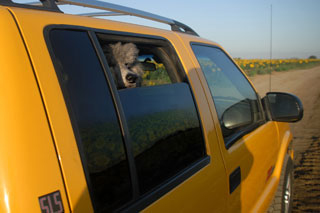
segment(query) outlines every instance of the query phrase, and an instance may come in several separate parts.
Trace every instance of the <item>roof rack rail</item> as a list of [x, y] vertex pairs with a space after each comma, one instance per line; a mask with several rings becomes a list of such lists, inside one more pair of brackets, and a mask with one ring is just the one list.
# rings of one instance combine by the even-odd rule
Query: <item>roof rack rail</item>
[[82, 13], [77, 15], [91, 17], [108, 16], [124, 16], [125, 14], [114, 12], [93, 12], [89, 13]]
[[172, 31], [181, 32], [197, 36], [199, 36], [195, 31], [188, 26], [175, 20], [140, 10], [132, 8], [110, 3], [97, 0], [38, 0], [41, 2], [37, 3], [33, 2], [28, 4], [24, 4], [16, 3], [12, 2], [12, 0], [0, 0], [0, 5], [19, 7], [34, 9], [46, 10], [51, 11], [58, 12], [62, 12], [57, 5], [73, 5], [91, 8], [103, 10], [108, 11], [103, 13], [93, 13], [81, 14], [79, 15], [92, 16], [102, 16], [127, 15], [134, 16], [154, 21], [170, 25]]
[[55, 12], [63, 12], [58, 8], [56, 0], [39, 0], [39, 2], [25, 3], [27, 4], [20, 3], [16, 3], [11, 0], [0, 0], [0, 5], [16, 7], [19, 7], [31, 9], [43, 10]]
[[[127, 15], [134, 16], [159, 22], [170, 25], [172, 30], [175, 31], [182, 32], [198, 36], [198, 34], [192, 29], [186, 25], [171, 19], [154, 14], [140, 10], [136, 9], [106, 2], [104, 2], [97, 0], [56, 0], [61, 3], [86, 7], [98, 9], [109, 11], [104, 16], [117, 15]], [[103, 16], [103, 15], [103, 13], [95, 13], [89, 14], [91, 13], [87, 14], [83, 14], [81, 15], [94, 16]], [[110, 11], [112, 12], [114, 13], [110, 13]]]

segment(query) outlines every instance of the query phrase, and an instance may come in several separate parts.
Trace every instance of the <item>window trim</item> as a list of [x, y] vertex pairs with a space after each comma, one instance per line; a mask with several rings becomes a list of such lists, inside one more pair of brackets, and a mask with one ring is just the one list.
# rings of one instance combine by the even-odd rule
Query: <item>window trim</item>
[[[55, 57], [49, 34], [50, 34], [51, 30], [69, 30], [86, 32], [95, 50], [105, 76], [114, 104], [125, 147], [126, 154], [130, 172], [132, 191], [132, 200], [128, 202], [114, 211], [140, 211], [148, 206], [185, 181], [211, 163], [211, 158], [208, 154], [208, 152], [205, 141], [205, 134], [198, 106], [192, 89], [179, 57], [170, 41], [163, 37], [148, 35], [122, 32], [70, 25], [47, 25], [43, 31], [44, 37], [48, 50], [62, 93], [73, 131], [84, 172], [92, 204], [94, 209], [97, 210], [95, 202], [90, 179], [84, 151], [81, 145], [81, 139], [78, 126], [71, 105], [69, 97], [67, 95], [67, 90], [62, 83], [61, 68], [55, 60]], [[133, 151], [130, 142], [129, 130], [128, 127], [117, 89], [110, 70], [97, 37], [97, 33], [135, 37], [143, 39], [152, 39], [166, 41], [175, 54], [173, 63], [179, 66], [178, 70], [183, 71], [179, 74], [183, 75], [181, 80], [189, 85], [190, 90], [197, 113], [203, 139], [206, 155], [174, 175], [143, 195], [139, 195], [139, 187], [138, 178], [133, 155]]]
[[138, 181], [138, 177], [135, 164], [134, 162], [133, 149], [131, 145], [132, 143], [128, 126], [122, 106], [120, 100], [120, 95], [116, 92], [117, 88], [113, 79], [112, 80], [112, 75], [106, 59], [103, 55], [103, 51], [99, 44], [96, 34], [92, 31], [88, 31], [88, 34], [98, 57], [108, 85], [112, 98], [117, 115], [121, 132], [122, 134], [124, 144], [124, 148], [126, 152], [126, 155], [129, 167], [131, 182], [133, 192], [132, 193], [133, 197], [131, 198], [134, 199], [139, 195], [139, 188], [137, 187]]
[[89, 176], [88, 166], [86, 158], [85, 153], [81, 144], [82, 144], [82, 140], [80, 134], [78, 125], [76, 121], [76, 117], [72, 109], [72, 106], [70, 98], [68, 94], [68, 91], [66, 87], [63, 83], [63, 76], [61, 75], [62, 71], [61, 66], [59, 66], [59, 64], [56, 60], [56, 55], [55, 57], [54, 51], [50, 38], [49, 33], [50, 35], [51, 30], [58, 29], [60, 28], [45, 28], [44, 31], [45, 39], [48, 50], [48, 51], [50, 55], [57, 79], [58, 80], [61, 91], [69, 117], [76, 143], [77, 143], [78, 151], [82, 165], [88, 188], [92, 205], [95, 210], [96, 208], [96, 203], [91, 200], [93, 200], [91, 197], [93, 194], [94, 196], [92, 184]]
[[142, 210], [166, 194], [198, 172], [208, 165], [211, 161], [211, 157], [208, 155], [204, 156], [206, 157], [200, 159], [179, 172], [174, 176], [168, 179], [164, 182], [150, 191], [143, 195], [141, 195], [139, 199], [135, 200], [131, 203], [129, 203], [125, 206], [116, 210], [116, 211], [123, 212], [138, 212]]
[[[247, 81], [254, 92], [257, 99], [259, 110], [260, 108], [261, 119], [253, 123], [248, 126], [243, 128], [237, 132], [232, 134], [232, 135], [227, 137], [223, 137], [221, 126], [220, 125], [220, 130], [222, 138], [223, 138], [226, 149], [228, 149], [234, 144], [241, 138], [249, 133], [253, 131], [261, 126], [266, 123], [266, 120], [264, 110], [262, 106], [261, 98], [247, 77], [242, 69], [235, 62], [222, 48], [217, 45], [213, 45], [199, 42], [190, 42], [190, 46], [193, 54], [199, 65], [200, 65], [199, 61], [192, 48], [194, 45], [207, 47], [214, 48], [218, 49], [224, 53], [227, 58], [231, 61], [240, 72]], [[203, 75], [211, 95], [212, 100], [214, 104], [215, 109], [215, 113], [217, 113], [216, 105], [207, 80], [202, 70], [201, 65], [200, 68]], [[219, 121], [219, 126], [220, 124], [220, 119]]]

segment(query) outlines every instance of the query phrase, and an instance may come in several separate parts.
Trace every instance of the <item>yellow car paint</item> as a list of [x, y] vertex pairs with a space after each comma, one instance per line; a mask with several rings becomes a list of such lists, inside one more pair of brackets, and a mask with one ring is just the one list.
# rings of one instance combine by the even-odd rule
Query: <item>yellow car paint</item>
[[[0, 212], [39, 212], [39, 197], [59, 189], [65, 212], [93, 212], [93, 208], [86, 179], [73, 130], [66, 105], [47, 45], [46, 40], [47, 27], [62, 26], [80, 26], [84, 28], [134, 33], [142, 35], [162, 37], [171, 43], [177, 54], [188, 77], [198, 107], [205, 139], [207, 154], [210, 158], [210, 163], [178, 186], [145, 208], [142, 212], [261, 212], [267, 209], [274, 195], [278, 184], [284, 158], [292, 137], [288, 124], [269, 121], [240, 139], [230, 148], [226, 149], [214, 103], [204, 76], [190, 45], [191, 41], [223, 48], [216, 43], [197, 37], [174, 32], [112, 21], [19, 8], [8, 8], [0, 6], [0, 28], [6, 31], [0, 35], [0, 45], [6, 52], [0, 51], [0, 79], [1, 91], [0, 96], [3, 100], [0, 106], [0, 154], [2, 158], [0, 168]], [[241, 184], [231, 195], [229, 191], [229, 176], [237, 167], [241, 167]], [[271, 167], [275, 167], [271, 177], [267, 176]]]

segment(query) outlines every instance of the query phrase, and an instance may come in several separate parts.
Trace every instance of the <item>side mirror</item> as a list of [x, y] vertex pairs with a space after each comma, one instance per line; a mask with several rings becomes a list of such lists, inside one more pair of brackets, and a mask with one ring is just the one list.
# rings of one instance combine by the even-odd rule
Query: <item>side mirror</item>
[[302, 103], [299, 98], [294, 95], [288, 93], [274, 92], [269, 92], [263, 99], [264, 104], [267, 111], [269, 111], [271, 119], [275, 121], [284, 122], [296, 122], [301, 120], [303, 116], [303, 107]]
[[248, 125], [253, 122], [253, 118], [251, 110], [250, 100], [246, 99], [241, 101], [240, 101], [226, 109], [222, 115], [222, 126], [229, 130]]

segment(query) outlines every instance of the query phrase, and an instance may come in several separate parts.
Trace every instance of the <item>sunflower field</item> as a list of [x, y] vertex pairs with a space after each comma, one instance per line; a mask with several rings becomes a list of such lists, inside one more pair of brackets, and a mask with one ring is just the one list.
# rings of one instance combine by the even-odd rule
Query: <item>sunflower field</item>
[[257, 74], [265, 74], [270, 73], [270, 70], [278, 72], [297, 69], [305, 69], [314, 67], [320, 65], [320, 59], [271, 59], [273, 60], [267, 59], [243, 59], [235, 58], [236, 63], [245, 71], [248, 76], [253, 76]]

